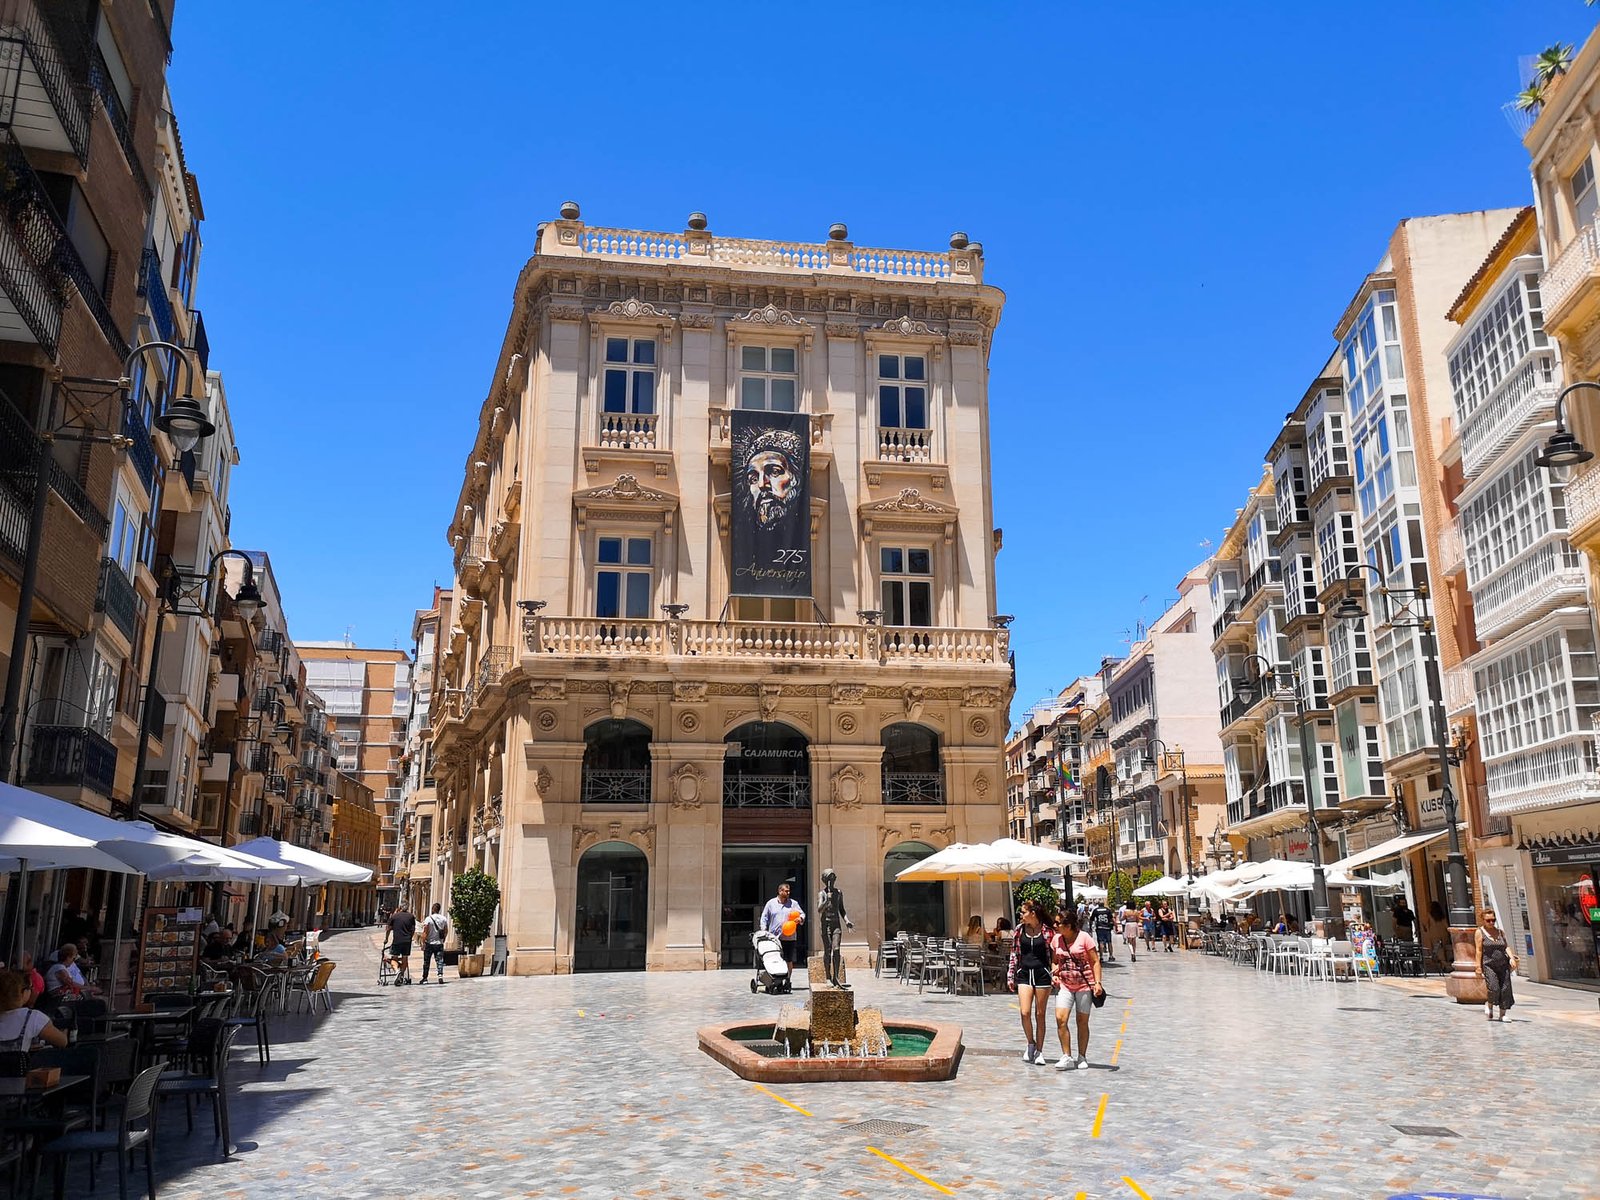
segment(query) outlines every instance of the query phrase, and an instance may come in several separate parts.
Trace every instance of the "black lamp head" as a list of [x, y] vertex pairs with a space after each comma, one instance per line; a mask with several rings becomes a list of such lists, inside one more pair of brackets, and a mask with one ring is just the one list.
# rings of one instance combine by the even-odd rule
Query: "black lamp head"
[[1332, 619], [1338, 621], [1354, 621], [1358, 622], [1364, 619], [1366, 615], [1365, 607], [1352, 595], [1347, 593], [1331, 608], [1329, 614]]
[[154, 421], [155, 427], [166, 433], [180, 452], [190, 452], [204, 439], [216, 432], [215, 425], [210, 421], [197, 401], [191, 397], [182, 397], [173, 401], [165, 412]]

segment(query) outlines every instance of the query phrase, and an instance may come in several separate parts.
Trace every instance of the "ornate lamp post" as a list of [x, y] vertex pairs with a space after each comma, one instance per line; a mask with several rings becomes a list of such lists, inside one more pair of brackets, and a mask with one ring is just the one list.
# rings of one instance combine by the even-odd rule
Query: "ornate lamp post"
[[1314, 757], [1308, 738], [1308, 722], [1303, 682], [1299, 670], [1291, 664], [1275, 667], [1260, 655], [1248, 655], [1244, 661], [1251, 674], [1235, 683], [1235, 691], [1248, 705], [1262, 688], [1275, 689], [1279, 673], [1287, 674], [1293, 688], [1302, 760], [1303, 786], [1305, 790], [1309, 844], [1312, 860], [1312, 888], [1313, 918], [1317, 936], [1328, 937], [1331, 919], [1313, 783]]
[[[1389, 588], [1380, 569], [1369, 564], [1356, 564], [1346, 571], [1347, 581], [1358, 582], [1365, 571], [1376, 577], [1375, 591], [1389, 602], [1387, 626], [1395, 629], [1420, 629], [1437, 756], [1448, 841], [1445, 874], [1446, 904], [1454, 958], [1448, 990], [1460, 1003], [1481, 1002], [1484, 994], [1473, 963], [1473, 937], [1476, 923], [1458, 825], [1458, 806], [1451, 780], [1451, 743], [1441, 689], [1437, 644], [1426, 579], [1411, 588]], [[1584, 461], [1592, 455], [1564, 431], [1563, 406], [1558, 397], [1558, 428], [1546, 444], [1546, 452], [1536, 461], [1555, 466]], [[1347, 592], [1330, 613], [1334, 620], [1361, 622], [1368, 614], [1363, 603]], [[1549, 460], [1550, 448], [1565, 436], [1570, 442], [1570, 449], [1557, 453], [1577, 453], [1578, 458]], [[1589, 386], [1600, 390], [1600, 384], [1577, 385], [1564, 390], [1562, 398], [1575, 387]]]
[[1185, 755], [1181, 747], [1169, 750], [1162, 739], [1154, 737], [1147, 740], [1141, 765], [1155, 773], [1158, 768], [1157, 752], [1165, 761], [1176, 757], [1180, 772], [1180, 802], [1182, 806], [1184, 835], [1183, 860], [1186, 881], [1192, 883], [1194, 876], [1192, 861], [1190, 806], [1189, 802]]

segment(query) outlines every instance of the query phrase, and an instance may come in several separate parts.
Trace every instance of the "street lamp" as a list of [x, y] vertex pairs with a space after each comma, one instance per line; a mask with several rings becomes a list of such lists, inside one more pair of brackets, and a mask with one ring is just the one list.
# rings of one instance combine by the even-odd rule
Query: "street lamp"
[[[1057, 810], [1056, 815], [1059, 846], [1063, 852], [1068, 849], [1067, 823], [1064, 809], [1067, 802], [1067, 773], [1065, 767], [1067, 752], [1072, 744], [1065, 726], [1061, 725], [1057, 729], [1054, 740], [1057, 757], [1057, 775], [1056, 782]], [[1075, 911], [1073, 886], [1070, 866], [1063, 866], [1064, 902], [1067, 911]]]
[[1186, 880], [1192, 883], [1194, 875], [1191, 858], [1191, 828], [1185, 754], [1181, 747], [1170, 751], [1161, 739], [1154, 737], [1147, 740], [1142, 765], [1155, 773], [1158, 761], [1153, 757], [1158, 750], [1164, 760], [1176, 757], [1179, 766], [1181, 782], [1180, 803], [1182, 804], [1184, 833], [1183, 860]]
[[[4, 699], [0, 707], [0, 781], [15, 782], [12, 766], [18, 742], [21, 692], [40, 561], [51, 474], [55, 460], [49, 446], [56, 441], [107, 444], [124, 451], [133, 443], [126, 433], [101, 431], [93, 425], [72, 426], [68, 416], [57, 426], [55, 415], [56, 393], [52, 387], [35, 467], [34, 489], [24, 545], [26, 549], [18, 595]], [[193, 397], [195, 374], [190, 349], [160, 339], [134, 346], [124, 358], [122, 375], [116, 381], [70, 377], [59, 379], [57, 386], [67, 383], [116, 387], [125, 421], [139, 419], [132, 403], [130, 370], [135, 359], [153, 350], [170, 351], [184, 370], [184, 395], [155, 420], [156, 427], [166, 432], [180, 451], [189, 451], [216, 430]]]
[[1315, 760], [1308, 738], [1308, 721], [1303, 682], [1299, 670], [1292, 664], [1275, 666], [1259, 655], [1247, 655], [1244, 663], [1253, 673], [1234, 682], [1234, 690], [1247, 705], [1252, 704], [1259, 690], [1276, 689], [1278, 672], [1286, 673], [1292, 683], [1302, 758], [1302, 770], [1308, 826], [1308, 838], [1312, 859], [1312, 887], [1313, 919], [1319, 930], [1319, 936], [1325, 936], [1331, 918], [1314, 787]]
[[[1451, 780], [1450, 741], [1440, 682], [1437, 645], [1426, 579], [1409, 589], [1388, 587], [1380, 570], [1375, 565], [1358, 563], [1347, 569], [1346, 580], [1356, 582], [1364, 570], [1377, 577], [1376, 591], [1389, 603], [1388, 627], [1399, 629], [1420, 629], [1431, 705], [1448, 839], [1445, 876], [1448, 923], [1452, 931], [1475, 929], [1476, 923], [1467, 882], [1466, 864], [1459, 833], [1457, 803]], [[1359, 621], [1367, 616], [1365, 608], [1348, 592], [1332, 612], [1335, 619]], [[1564, 432], [1558, 414], [1558, 429], [1546, 447]], [[1574, 441], [1575, 450], [1586, 456], [1590, 453]], [[1464, 962], [1464, 951], [1457, 949], [1457, 964]], [[1457, 966], [1455, 974], [1462, 974], [1465, 968]], [[1569, 461], [1586, 461], [1581, 457]]]
[[1570, 393], [1585, 389], [1600, 390], [1600, 383], [1581, 381], [1567, 386], [1558, 395], [1556, 401], [1556, 427], [1534, 459], [1535, 464], [1550, 470], [1554, 483], [1563, 484], [1569, 481], [1573, 468], [1594, 458], [1594, 454], [1569, 431], [1566, 424], [1566, 398]]

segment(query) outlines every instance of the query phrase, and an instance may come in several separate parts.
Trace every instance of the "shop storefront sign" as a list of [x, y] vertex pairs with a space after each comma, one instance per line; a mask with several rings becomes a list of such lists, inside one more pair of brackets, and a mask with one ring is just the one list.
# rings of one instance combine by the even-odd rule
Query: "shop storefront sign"
[[1580, 865], [1595, 863], [1600, 863], [1600, 843], [1591, 842], [1574, 846], [1536, 849], [1531, 851], [1531, 860], [1534, 867], [1551, 866]]

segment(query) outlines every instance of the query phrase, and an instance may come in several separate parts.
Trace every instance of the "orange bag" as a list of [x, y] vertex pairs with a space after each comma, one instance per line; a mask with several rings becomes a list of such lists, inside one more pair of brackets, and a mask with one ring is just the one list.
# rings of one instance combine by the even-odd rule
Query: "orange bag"
[[791, 911], [785, 917], [782, 927], [782, 937], [792, 937], [796, 936], [801, 917], [797, 911]]

